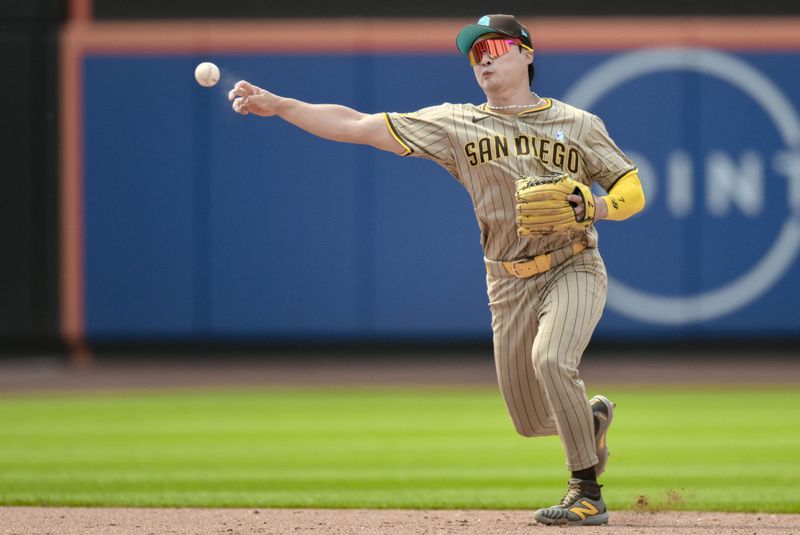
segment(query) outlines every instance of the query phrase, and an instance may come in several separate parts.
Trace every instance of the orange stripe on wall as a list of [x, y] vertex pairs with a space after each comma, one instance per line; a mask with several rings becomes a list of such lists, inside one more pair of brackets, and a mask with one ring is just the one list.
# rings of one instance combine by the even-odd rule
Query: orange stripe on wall
[[[144, 22], [105, 22], [73, 26], [67, 29], [65, 37], [87, 50], [98, 52], [242, 52], [255, 51], [340, 52], [443, 52], [456, 54], [455, 38], [460, 28], [474, 21], [462, 19], [429, 20], [345, 19], [330, 20], [313, 19], [307, 20], [245, 22], [240, 21]], [[597, 51], [658, 46], [703, 46], [727, 49], [800, 49], [800, 17], [736, 19], [718, 18], [531, 18], [521, 17], [533, 34], [534, 46], [539, 50], [570, 51]]]
[[84, 253], [83, 204], [82, 185], [83, 181], [82, 142], [83, 137], [81, 87], [80, 81], [82, 74], [80, 57], [82, 53], [78, 44], [68, 39], [62, 39], [60, 50], [61, 60], [60, 87], [61, 144], [60, 159], [60, 267], [60, 316], [61, 334], [70, 351], [73, 363], [81, 365], [87, 363], [90, 357], [85, 345], [84, 282], [83, 257]]
[[89, 22], [93, 17], [93, 0], [70, 0], [69, 5], [69, 18], [74, 21], [79, 22]]

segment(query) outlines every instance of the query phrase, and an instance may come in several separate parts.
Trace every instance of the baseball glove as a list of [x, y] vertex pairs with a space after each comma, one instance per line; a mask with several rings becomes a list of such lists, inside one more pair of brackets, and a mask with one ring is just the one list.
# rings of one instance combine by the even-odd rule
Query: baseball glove
[[[566, 172], [546, 175], [522, 177], [515, 182], [516, 192], [517, 232], [520, 237], [537, 236], [556, 233], [566, 233], [582, 231], [592, 225], [596, 212], [594, 198], [589, 187], [572, 179]], [[566, 197], [571, 194], [580, 195], [584, 202], [584, 210], [579, 220], [575, 211], [576, 204], [568, 201]]]

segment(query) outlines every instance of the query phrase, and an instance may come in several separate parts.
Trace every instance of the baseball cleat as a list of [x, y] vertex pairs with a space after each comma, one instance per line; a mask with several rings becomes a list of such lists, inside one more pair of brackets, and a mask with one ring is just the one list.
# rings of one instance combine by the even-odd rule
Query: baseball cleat
[[598, 463], [595, 467], [595, 474], [598, 478], [605, 470], [609, 455], [607, 440], [607, 433], [613, 418], [614, 409], [616, 405], [603, 395], [595, 395], [590, 401], [592, 411], [596, 424], [595, 435], [596, 447], [596, 451], [598, 458]]
[[609, 515], [600, 492], [601, 485], [594, 481], [587, 481], [570, 478], [568, 492], [559, 504], [554, 506], [537, 510], [534, 514], [534, 519], [540, 523], [550, 525], [599, 525], [608, 523]]

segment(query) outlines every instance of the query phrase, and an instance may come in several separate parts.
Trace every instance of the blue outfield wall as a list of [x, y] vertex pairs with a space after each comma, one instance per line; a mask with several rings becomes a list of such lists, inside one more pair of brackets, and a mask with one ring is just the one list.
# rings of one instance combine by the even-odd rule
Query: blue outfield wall
[[[276, 339], [489, 339], [490, 323], [478, 229], [467, 194], [447, 172], [430, 162], [318, 139], [280, 120], [238, 116], [231, 111], [225, 94], [237, 79], [248, 79], [280, 94], [314, 102], [340, 103], [366, 112], [408, 111], [443, 102], [484, 101], [470, 69], [457, 54], [376, 54], [315, 55], [88, 55], [83, 59], [86, 328], [89, 339], [175, 339], [179, 340]], [[800, 52], [719, 52], [697, 49], [654, 49], [611, 53], [546, 53], [537, 57], [537, 92], [587, 108], [603, 117], [614, 140], [639, 164], [648, 202], [645, 211], [626, 223], [599, 222], [600, 246], [610, 274], [609, 301], [595, 338], [606, 339], [754, 336], [796, 337], [800, 332], [800, 316], [794, 311], [800, 287], [800, 220]], [[202, 89], [192, 81], [193, 66], [203, 59], [219, 64], [224, 78], [216, 88]]]

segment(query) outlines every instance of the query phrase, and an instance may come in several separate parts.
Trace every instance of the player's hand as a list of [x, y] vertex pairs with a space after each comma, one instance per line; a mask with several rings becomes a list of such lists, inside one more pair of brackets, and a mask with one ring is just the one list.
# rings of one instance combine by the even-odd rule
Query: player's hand
[[235, 112], [244, 115], [250, 114], [250, 113], [261, 116], [272, 116], [278, 113], [282, 98], [267, 91], [246, 81], [242, 80], [235, 84], [234, 88], [228, 93], [229, 101], [233, 102], [232, 107]]
[[[608, 215], [608, 207], [604, 199], [593, 194], [596, 210], [594, 219], [595, 221], [603, 219]], [[584, 205], [582, 197], [578, 195], [567, 195], [567, 200], [576, 205], [574, 209], [576, 215], [576, 219], [581, 220], [584, 212]]]

